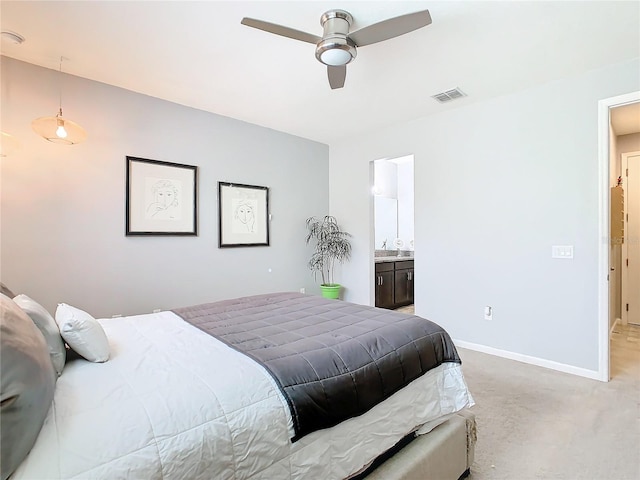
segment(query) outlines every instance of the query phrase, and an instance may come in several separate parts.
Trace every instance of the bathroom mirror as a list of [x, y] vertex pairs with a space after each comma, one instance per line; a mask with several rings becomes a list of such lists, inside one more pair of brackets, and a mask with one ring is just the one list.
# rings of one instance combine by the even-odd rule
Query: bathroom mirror
[[386, 239], [386, 249], [390, 250], [394, 249], [393, 244], [394, 239], [398, 237], [398, 216], [397, 199], [379, 196], [374, 197], [375, 219], [375, 249], [384, 249], [384, 243]]

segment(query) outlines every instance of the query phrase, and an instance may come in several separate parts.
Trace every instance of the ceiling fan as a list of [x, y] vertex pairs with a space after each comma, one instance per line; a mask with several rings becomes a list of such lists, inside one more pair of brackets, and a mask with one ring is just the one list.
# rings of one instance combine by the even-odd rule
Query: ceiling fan
[[342, 88], [345, 82], [346, 74], [346, 65], [356, 58], [357, 48], [387, 40], [402, 35], [431, 24], [432, 20], [428, 10], [420, 11], [392, 18], [365, 27], [350, 34], [349, 29], [353, 21], [352, 15], [346, 11], [337, 9], [325, 12], [320, 19], [323, 27], [323, 36], [321, 37], [287, 27], [260, 20], [244, 17], [241, 24], [271, 33], [316, 45], [316, 58], [327, 67], [329, 83], [332, 89]]

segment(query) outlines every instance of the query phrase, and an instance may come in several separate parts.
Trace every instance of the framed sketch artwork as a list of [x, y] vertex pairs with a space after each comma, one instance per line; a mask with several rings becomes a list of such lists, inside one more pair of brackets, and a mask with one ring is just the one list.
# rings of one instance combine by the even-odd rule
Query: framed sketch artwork
[[193, 166], [127, 156], [126, 191], [126, 235], [197, 235], [197, 167]]
[[219, 247], [264, 246], [269, 246], [268, 187], [255, 186], [222, 182], [218, 182], [219, 235]]

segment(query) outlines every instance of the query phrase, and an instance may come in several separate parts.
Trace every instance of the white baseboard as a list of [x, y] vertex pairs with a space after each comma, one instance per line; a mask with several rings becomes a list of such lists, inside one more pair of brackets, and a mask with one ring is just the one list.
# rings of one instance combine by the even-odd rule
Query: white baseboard
[[517, 353], [499, 349], [487, 346], [459, 340], [453, 339], [454, 344], [458, 347], [489, 354], [500, 357], [546, 368], [596, 380], [601, 380], [599, 372], [557, 362]]
[[623, 325], [622, 319], [618, 318], [616, 318], [612, 326], [611, 326], [609, 334], [611, 335], [612, 334], [614, 329], [615, 329], [616, 325], [620, 324]]

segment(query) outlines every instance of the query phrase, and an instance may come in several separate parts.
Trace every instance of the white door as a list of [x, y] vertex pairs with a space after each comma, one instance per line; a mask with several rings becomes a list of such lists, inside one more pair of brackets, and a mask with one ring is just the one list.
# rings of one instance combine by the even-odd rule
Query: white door
[[640, 325], [640, 152], [633, 152], [622, 155], [623, 181], [625, 208], [625, 226], [622, 263], [622, 308], [623, 320], [633, 324]]

